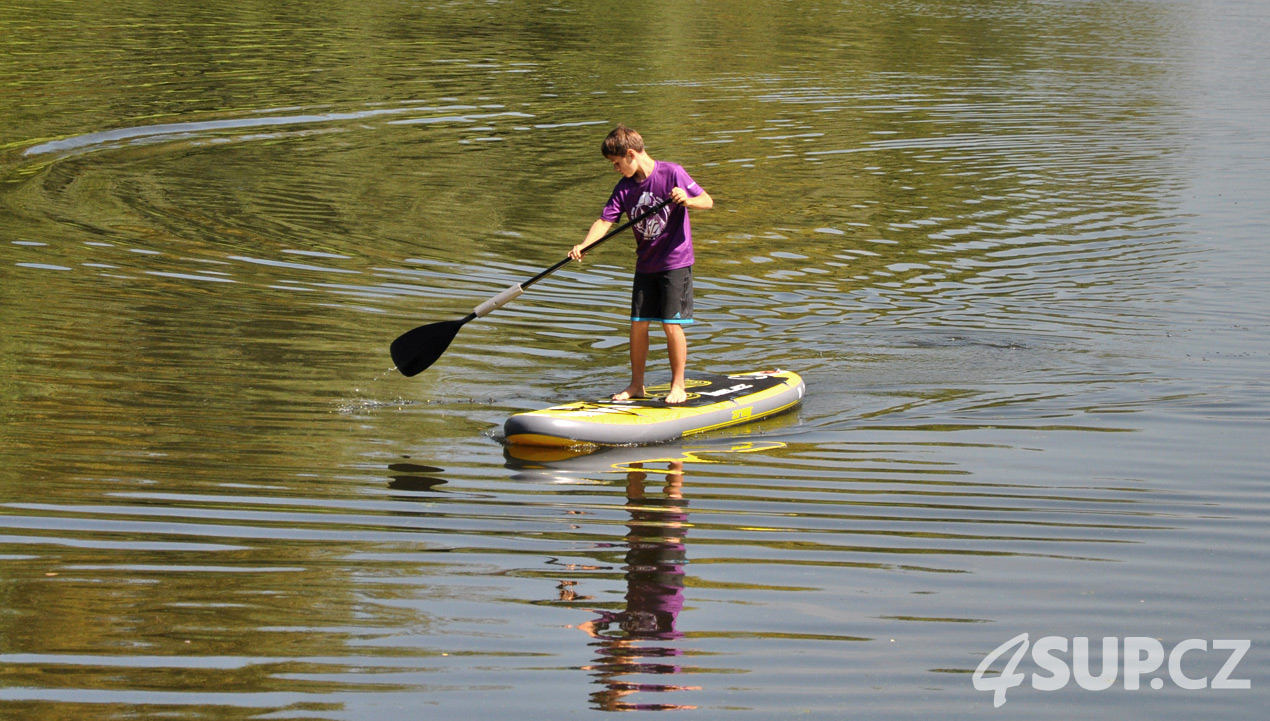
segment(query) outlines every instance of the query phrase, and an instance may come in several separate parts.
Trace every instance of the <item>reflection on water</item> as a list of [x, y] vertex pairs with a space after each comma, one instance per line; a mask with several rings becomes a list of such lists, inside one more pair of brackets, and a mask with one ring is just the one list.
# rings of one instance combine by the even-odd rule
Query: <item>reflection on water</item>
[[[1264, 37], [1270, 18], [1259, 3], [950, 2], [696, 4], [661, 8], [625, 36], [602, 3], [337, 3], [297, 6], [137, 2], [4, 4], [0, 13], [0, 717], [354, 718], [565, 716], [589, 708], [841, 718], [981, 717], [990, 707], [968, 678], [985, 654], [1016, 635], [1261, 639], [1267, 344]], [[560, 259], [590, 223], [615, 179], [594, 148], [617, 120], [642, 129], [654, 156], [681, 162], [710, 189], [718, 208], [696, 220], [699, 321], [689, 335], [694, 366], [725, 373], [780, 366], [801, 372], [811, 390], [800, 412], [666, 446], [508, 459], [496, 432], [510, 413], [610, 391], [624, 372], [630, 245], [617, 241], [465, 330], [436, 367], [412, 380], [393, 372], [386, 345], [406, 328], [449, 318]], [[1012, 713], [1037, 718], [1094, 713], [1245, 718], [1266, 704], [1257, 683], [1249, 693], [1010, 693]], [[1265, 660], [1249, 657], [1242, 675], [1265, 678]]]
[[445, 490], [438, 488], [447, 483], [446, 479], [432, 475], [420, 475], [424, 474], [442, 474], [444, 469], [411, 463], [395, 463], [388, 466], [388, 470], [392, 472], [393, 480], [388, 484], [390, 489], [422, 493], [439, 492]]
[[682, 461], [673, 461], [665, 475], [665, 486], [660, 498], [646, 492], [647, 473], [632, 469], [626, 477], [627, 508], [630, 514], [623, 567], [627, 587], [624, 606], [618, 611], [599, 610], [599, 617], [578, 627], [595, 639], [596, 661], [585, 667], [605, 689], [592, 693], [593, 708], [610, 711], [689, 709], [696, 707], [657, 701], [626, 700], [633, 694], [692, 690], [700, 687], [638, 682], [638, 677], [673, 675], [683, 671], [680, 665], [683, 652], [674, 643], [684, 635], [676, 630], [676, 622], [684, 606], [684, 567], [687, 562], [686, 539], [689, 527]]

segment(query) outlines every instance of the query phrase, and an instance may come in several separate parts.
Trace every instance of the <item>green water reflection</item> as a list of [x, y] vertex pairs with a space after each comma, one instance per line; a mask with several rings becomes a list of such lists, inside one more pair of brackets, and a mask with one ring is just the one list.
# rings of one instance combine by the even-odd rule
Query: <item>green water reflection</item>
[[[606, 4], [576, 2], [5, 3], [0, 27], [0, 716], [101, 718], [158, 713], [179, 718], [407, 718], [438, 710], [456, 717], [680, 706], [839, 718], [844, 707], [971, 719], [986, 706], [965, 677], [1012, 630], [1157, 635], [1192, 622], [1197, 605], [1229, 625], [1181, 632], [1242, 639], [1262, 589], [1195, 551], [1202, 546], [1250, 558], [1263, 460], [1248, 442], [1264, 414], [1262, 306], [1252, 291], [1236, 309], [1196, 292], [1236, 284], [1256, 263], [1223, 261], [1185, 197], [1205, 196], [1194, 154], [1209, 122], [1192, 98], [1209, 90], [1204, 15], [1186, 3], [967, 2]], [[467, 329], [438, 366], [409, 381], [392, 371], [387, 342], [417, 324], [459, 317], [489, 295], [555, 262], [581, 237], [616, 179], [596, 150], [616, 121], [640, 128], [654, 156], [682, 163], [714, 196], [717, 209], [694, 218], [700, 321], [690, 335], [691, 361], [704, 370], [798, 369], [811, 392], [800, 413], [671, 447], [569, 459], [508, 460], [495, 436], [508, 413], [607, 390], [623, 372], [630, 242], [617, 241]], [[1163, 702], [1064, 701], [1144, 719]], [[1239, 593], [1163, 590], [1179, 574]], [[1230, 227], [1259, 227], [1235, 211]]]

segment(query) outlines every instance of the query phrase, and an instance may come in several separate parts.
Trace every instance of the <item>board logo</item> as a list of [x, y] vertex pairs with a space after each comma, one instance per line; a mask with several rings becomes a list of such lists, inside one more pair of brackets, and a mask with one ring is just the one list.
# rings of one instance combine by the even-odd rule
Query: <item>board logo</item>
[[755, 387], [750, 384], [738, 384], [727, 388], [709, 391], [700, 391], [700, 395], [714, 397], [719, 397], [733, 394]]
[[764, 380], [784, 372], [779, 370], [770, 370], [768, 371], [761, 371], [752, 373], [736, 374], [729, 375], [728, 378], [732, 380]]

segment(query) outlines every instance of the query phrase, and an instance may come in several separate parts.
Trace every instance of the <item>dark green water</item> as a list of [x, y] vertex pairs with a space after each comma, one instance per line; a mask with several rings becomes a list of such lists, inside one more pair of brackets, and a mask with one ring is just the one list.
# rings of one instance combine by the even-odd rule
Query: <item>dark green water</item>
[[[681, 710], [701, 718], [1257, 718], [1267, 707], [1266, 429], [1270, 413], [1268, 86], [1263, 51], [1270, 10], [1256, 2], [892, 2], [868, 3], [542, 3], [5, 3], [0, 16], [0, 718], [362, 719], [579, 717], [601, 709]], [[556, 262], [583, 236], [616, 179], [597, 146], [617, 121], [640, 128], [654, 157], [681, 162], [717, 202], [694, 217], [698, 323], [689, 330], [690, 365], [702, 370], [796, 369], [810, 390], [796, 413], [683, 442], [554, 460], [514, 458], [497, 439], [508, 414], [624, 387], [630, 240], [617, 240], [464, 330], [437, 366], [410, 380], [393, 371], [387, 343], [417, 324], [463, 317], [476, 303]], [[1012, 688], [1002, 709], [971, 678], [988, 653], [1020, 635], [1252, 641], [1235, 673], [1251, 690], [1182, 690], [1161, 667], [1162, 689]], [[1226, 654], [1191, 652], [1187, 675], [1214, 677]], [[655, 334], [653, 370], [666, 367]]]

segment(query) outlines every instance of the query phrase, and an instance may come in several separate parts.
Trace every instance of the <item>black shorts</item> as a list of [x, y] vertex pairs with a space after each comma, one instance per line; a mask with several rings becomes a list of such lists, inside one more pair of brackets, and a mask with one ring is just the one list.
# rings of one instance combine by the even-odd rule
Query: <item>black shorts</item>
[[693, 295], [692, 272], [691, 266], [667, 271], [651, 273], [636, 273], [633, 282], [631, 320], [657, 322], [672, 324], [689, 324], [693, 322]]

